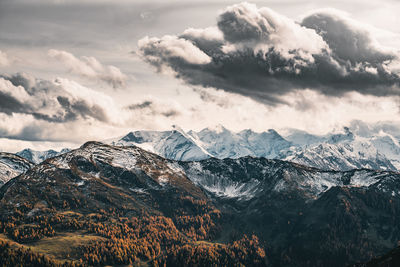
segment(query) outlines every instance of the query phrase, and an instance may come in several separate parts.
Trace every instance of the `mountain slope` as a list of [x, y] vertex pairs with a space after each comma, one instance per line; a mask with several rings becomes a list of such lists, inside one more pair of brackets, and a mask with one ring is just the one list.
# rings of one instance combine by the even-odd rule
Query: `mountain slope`
[[400, 237], [400, 175], [391, 171], [354, 170], [345, 172], [323, 171], [284, 161], [247, 157], [238, 159], [227, 159], [223, 160], [211, 159], [199, 162], [180, 162], [181, 167], [189, 178], [207, 191], [210, 197], [215, 199], [223, 213], [232, 215], [230, 225], [237, 225], [244, 233], [255, 233], [269, 244], [269, 261], [276, 266], [345, 266], [353, 262], [370, 259], [372, 255], [378, 255], [395, 246]]
[[14, 154], [2, 152], [0, 152], [0, 187], [9, 180], [25, 172], [32, 167], [33, 167], [33, 163], [25, 159]]

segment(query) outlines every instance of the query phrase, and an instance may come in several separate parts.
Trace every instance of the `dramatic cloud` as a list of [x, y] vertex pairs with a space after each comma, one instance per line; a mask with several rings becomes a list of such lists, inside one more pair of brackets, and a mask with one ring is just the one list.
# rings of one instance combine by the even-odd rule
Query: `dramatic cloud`
[[302, 22], [298, 23], [267, 8], [257, 8], [254, 4], [242, 3], [229, 7], [219, 15], [217, 26], [203, 29], [189, 29], [179, 36], [165, 36], [161, 38], [144, 38], [138, 42], [140, 53], [144, 60], [157, 67], [158, 71], [169, 72], [190, 84], [217, 88], [251, 97], [268, 104], [288, 103], [282, 96], [299, 89], [311, 89], [330, 96], [338, 96], [351, 92], [377, 96], [400, 95], [400, 60], [397, 52], [381, 47], [373, 37], [367, 27], [349, 18], [341, 13], [330, 10], [319, 11], [304, 18]]
[[64, 79], [58, 79], [54, 81], [39, 80], [27, 74], [21, 73], [11, 76], [0, 76], [0, 112], [8, 115], [17, 114], [28, 114], [34, 116], [36, 119], [59, 123], [89, 118], [100, 121], [107, 122], [109, 119], [107, 115], [106, 109], [109, 109], [113, 102], [111, 98], [100, 93], [84, 87], [74, 82]]
[[0, 49], [0, 67], [8, 66], [10, 63], [7, 55], [4, 51], [3, 53]]
[[100, 63], [96, 58], [92, 57], [88, 57], [84, 56], [80, 58], [75, 57], [73, 54], [63, 51], [51, 49], [48, 53], [49, 56], [58, 60], [63, 63], [67, 67], [70, 72], [86, 77], [91, 78], [98, 79], [107, 83], [111, 85], [115, 88], [121, 87], [125, 86], [125, 84], [127, 77], [126, 75], [122, 73], [120, 69], [114, 66], [105, 66]]

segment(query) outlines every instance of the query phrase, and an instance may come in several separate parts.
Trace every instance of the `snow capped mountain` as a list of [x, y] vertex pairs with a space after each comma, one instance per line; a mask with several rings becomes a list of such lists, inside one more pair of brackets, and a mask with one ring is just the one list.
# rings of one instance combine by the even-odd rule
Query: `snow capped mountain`
[[[305, 133], [296, 133], [297, 146], [293, 146], [287, 151], [282, 152], [280, 159], [291, 161], [310, 166], [322, 169], [345, 170], [365, 168], [367, 169], [386, 170], [398, 170], [400, 166], [400, 147], [397, 140], [391, 135], [382, 133], [376, 134], [366, 134], [365, 127], [362, 131], [362, 135], [354, 134], [349, 128], [345, 127], [341, 132], [336, 132], [328, 134], [324, 136], [316, 136]], [[301, 143], [304, 139], [306, 142]]]
[[230, 131], [222, 126], [218, 126], [212, 129], [206, 128], [199, 132], [190, 131], [186, 133], [181, 129], [177, 127], [171, 131], [138, 131], [132, 132], [120, 139], [110, 142], [115, 145], [125, 145], [123, 146], [135, 145], [149, 151], [170, 159], [185, 161], [201, 160], [212, 157], [221, 158], [238, 158], [246, 156], [273, 158], [277, 158], [280, 152], [290, 147], [291, 143], [287, 141], [275, 131], [271, 130], [261, 133], [256, 133], [250, 130], [244, 130], [238, 133]]
[[379, 148], [379, 151], [388, 158], [391, 162], [396, 168], [396, 169], [400, 170], [400, 145], [398, 139], [389, 134], [384, 133], [382, 132], [381, 134], [374, 136], [371, 138], [371, 142], [374, 146], [375, 148]]
[[32, 167], [33, 167], [34, 164], [23, 158], [16, 155], [10, 153], [0, 152], [0, 187], [5, 183], [11, 179], [25, 172]]
[[201, 160], [212, 157], [221, 159], [228, 158], [234, 159], [247, 156], [286, 160], [325, 170], [348, 170], [355, 169], [400, 170], [400, 144], [397, 138], [391, 134], [375, 129], [368, 130], [365, 125], [352, 124], [352, 126], [324, 135], [315, 135], [302, 131], [290, 129], [284, 137], [272, 129], [259, 133], [249, 130], [244, 130], [237, 133], [231, 131], [220, 125], [213, 128], [207, 128], [197, 132], [193, 131], [185, 132], [176, 126], [172, 131], [159, 132], [155, 131], [140, 131], [132, 132], [120, 139], [111, 143], [117, 145], [135, 145], [169, 159], [184, 161]]
[[391, 161], [382, 154], [369, 142], [355, 141], [351, 142], [347, 142], [335, 144], [323, 143], [314, 146], [306, 147], [297, 147], [292, 150], [286, 152], [282, 158], [282, 159], [299, 163], [304, 165], [318, 168], [324, 170], [339, 170], [362, 169], [389, 170], [396, 170], [397, 168], [393, 165]]
[[49, 158], [51, 158], [67, 152], [71, 150], [66, 148], [58, 152], [54, 150], [40, 151], [36, 151], [28, 148], [18, 152], [16, 154], [36, 164], [38, 164]]
[[192, 131], [187, 134], [191, 135], [200, 144], [202, 144], [205, 150], [214, 157], [219, 158], [238, 158], [248, 156], [272, 158], [276, 158], [282, 150], [289, 148], [291, 144], [287, 141], [275, 131], [271, 129], [266, 132], [256, 133], [250, 130], [244, 130], [238, 133], [232, 132], [222, 126], [218, 126], [217, 129], [211, 129], [207, 128], [197, 133]]
[[117, 141], [112, 141], [112, 145], [127, 146], [134, 145], [169, 159], [188, 161], [195, 160], [201, 160], [212, 156], [192, 137], [176, 126], [175, 129], [171, 131], [164, 131], [160, 132], [156, 131], [140, 131], [132, 132]]

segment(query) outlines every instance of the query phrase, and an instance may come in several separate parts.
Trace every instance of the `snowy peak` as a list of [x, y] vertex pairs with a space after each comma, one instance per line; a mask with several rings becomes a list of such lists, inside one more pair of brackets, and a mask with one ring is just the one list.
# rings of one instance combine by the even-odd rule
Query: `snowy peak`
[[206, 159], [211, 156], [197, 143], [195, 139], [190, 136], [183, 131], [175, 129], [171, 131], [164, 131], [160, 132], [154, 131], [138, 131], [130, 133], [119, 140], [113, 142], [111, 144], [127, 146], [135, 145], [144, 149], [158, 154], [166, 158], [185, 161]]
[[65, 148], [60, 151], [59, 152], [54, 150], [40, 151], [33, 150], [28, 148], [18, 152], [16, 154], [36, 164], [38, 164], [49, 158], [51, 158], [67, 152], [71, 150], [66, 148]]

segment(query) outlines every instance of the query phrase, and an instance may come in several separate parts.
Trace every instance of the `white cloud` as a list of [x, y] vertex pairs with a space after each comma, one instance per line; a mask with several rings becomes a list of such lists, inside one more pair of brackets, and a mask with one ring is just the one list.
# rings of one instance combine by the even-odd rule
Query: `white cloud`
[[1, 51], [0, 49], [0, 67], [4, 67], [9, 65], [10, 63], [10, 62], [6, 53]]
[[104, 94], [85, 87], [73, 81], [66, 79], [58, 78], [53, 81], [41, 80], [24, 73], [20, 73], [12, 76], [0, 76], [0, 112], [7, 114], [24, 114], [31, 115], [40, 120], [58, 123], [62, 123], [82, 119], [90, 119], [105, 122], [118, 120], [117, 108], [112, 98]]
[[160, 58], [163, 58], [174, 61], [175, 60], [182, 60], [190, 64], [198, 65], [210, 63], [211, 58], [191, 42], [185, 39], [170, 35], [166, 35], [161, 38], [152, 38], [146, 37], [140, 40], [139, 41], [138, 45], [143, 48], [142, 53], [146, 56], [147, 60], [154, 62], [154, 64], [158, 64], [161, 66]]
[[48, 51], [48, 55], [52, 58], [56, 59], [63, 63], [67, 67], [70, 72], [89, 78], [96, 79], [106, 82], [116, 88], [125, 86], [126, 81], [127, 77], [120, 69], [114, 66], [110, 65], [104, 65], [99, 62], [96, 58], [92, 57], [83, 56], [79, 58], [68, 52], [59, 50], [52, 49]]

